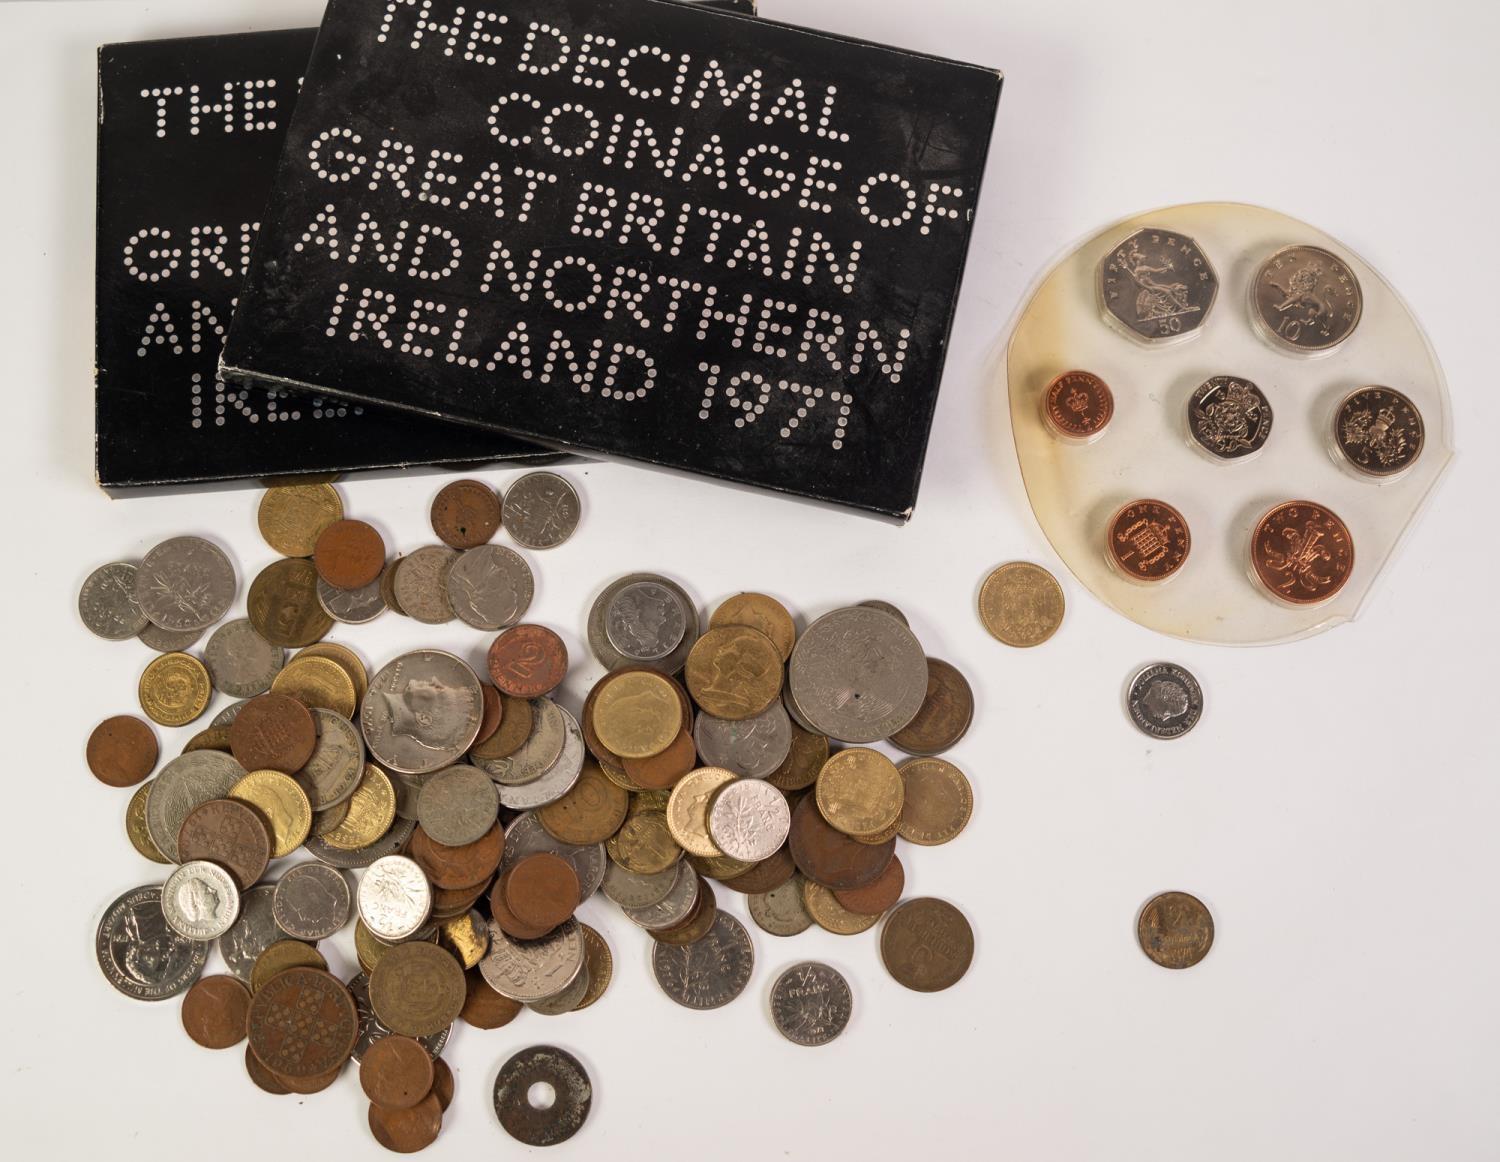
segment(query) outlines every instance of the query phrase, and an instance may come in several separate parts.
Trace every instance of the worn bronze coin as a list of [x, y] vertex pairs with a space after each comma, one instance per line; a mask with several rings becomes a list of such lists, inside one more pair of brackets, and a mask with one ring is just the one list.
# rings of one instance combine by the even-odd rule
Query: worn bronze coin
[[1138, 918], [1137, 933], [1140, 946], [1147, 957], [1160, 966], [1171, 969], [1185, 969], [1199, 963], [1210, 951], [1214, 937], [1214, 924], [1211, 914], [1202, 902], [1187, 892], [1171, 891], [1156, 896], [1144, 906]]
[[[276, 769], [251, 770], [230, 789], [229, 798], [246, 803], [257, 811], [271, 838], [271, 859], [282, 858], [290, 854], [305, 841], [313, 829], [315, 818], [306, 791], [292, 778]], [[346, 808], [347, 804], [340, 804], [340, 809]]]
[[418, 1040], [402, 1035], [391, 1035], [375, 1041], [364, 1053], [360, 1066], [359, 1078], [362, 1089], [372, 1102], [389, 1110], [403, 1110], [413, 1107], [431, 1092], [435, 1076], [432, 1056]]
[[1254, 575], [1272, 597], [1293, 605], [1312, 605], [1331, 599], [1344, 587], [1354, 568], [1354, 546], [1348, 526], [1333, 511], [1306, 499], [1279, 504], [1259, 518], [1251, 539], [1250, 554]]
[[685, 725], [670, 744], [658, 754], [644, 757], [624, 757], [623, 765], [626, 777], [638, 786], [647, 789], [669, 789], [696, 766], [698, 758], [695, 743], [689, 729]]
[[282, 1096], [292, 1093], [290, 1089], [273, 1073], [262, 1064], [247, 1043], [244, 1056], [246, 1072], [253, 1084], [266, 1093], [278, 1096]]
[[724, 881], [724, 886], [743, 894], [752, 895], [770, 892], [786, 883], [796, 874], [797, 868], [788, 846], [784, 846], [767, 859], [762, 860], [740, 875]]
[[247, 600], [247, 613], [253, 627], [270, 643], [285, 647], [302, 647], [318, 641], [332, 628], [333, 620], [322, 607], [317, 596], [318, 571], [311, 561], [301, 558], [286, 558], [272, 563], [260, 572], [251, 584]]
[[511, 911], [508, 901], [507, 884], [512, 869], [507, 869], [493, 884], [489, 896], [491, 915], [496, 925], [507, 935], [517, 940], [527, 941], [540, 939], [548, 934], [549, 929], [524, 923]]
[[514, 1019], [525, 1006], [519, 1002], [503, 996], [490, 987], [478, 970], [470, 970], [466, 975], [466, 996], [460, 1015], [463, 1020], [475, 1028], [490, 1029], [502, 1027]]
[[181, 1011], [181, 1019], [188, 1036], [199, 1045], [212, 1049], [230, 1048], [246, 1037], [246, 1025], [251, 999], [251, 992], [242, 981], [232, 975], [216, 975], [199, 978], [184, 996]]
[[429, 1093], [413, 1106], [405, 1109], [392, 1109], [373, 1103], [369, 1107], [367, 1121], [372, 1134], [378, 1143], [391, 1152], [411, 1153], [420, 1151], [435, 1141], [441, 1130], [442, 1108], [437, 1096]]
[[880, 937], [880, 950], [883, 963], [894, 979], [905, 987], [922, 992], [940, 991], [957, 983], [967, 972], [974, 954], [974, 940], [972, 928], [963, 913], [945, 901], [930, 897], [919, 897], [900, 905], [889, 914]]
[[897, 904], [904, 889], [905, 883], [904, 869], [899, 857], [893, 856], [885, 871], [873, 882], [861, 888], [835, 891], [833, 895], [844, 908], [854, 913], [870, 916], [879, 916]]
[[[509, 757], [517, 752], [529, 739], [533, 726], [534, 712], [528, 699], [500, 693], [501, 711], [497, 727], [488, 738], [471, 746], [470, 752], [476, 759], [495, 760]], [[481, 683], [481, 690], [485, 689], [487, 684]]]
[[568, 668], [568, 652], [560, 637], [548, 628], [530, 623], [523, 623], [501, 632], [491, 645], [487, 656], [488, 670], [495, 685], [503, 692], [518, 698], [537, 698], [549, 693], [559, 685], [565, 676]]
[[212, 685], [207, 669], [200, 660], [180, 651], [159, 655], [143, 671], [138, 686], [139, 703], [148, 718], [161, 725], [172, 727], [182, 726], [196, 719], [204, 712], [212, 695]]
[[267, 826], [258, 812], [242, 801], [227, 798], [206, 801], [190, 812], [182, 823], [177, 839], [179, 861], [208, 860], [225, 869], [243, 893], [264, 874], [272, 854], [271, 839]]
[[1072, 370], [1059, 375], [1049, 383], [1042, 396], [1042, 414], [1049, 427], [1064, 440], [1085, 441], [1097, 438], [1107, 427], [1114, 413], [1113, 394], [1104, 380], [1088, 371]]
[[503, 855], [504, 831], [497, 821], [480, 839], [461, 846], [451, 846], [437, 843], [419, 826], [412, 832], [407, 854], [422, 868], [435, 888], [457, 890], [483, 884], [496, 870]]
[[455, 1081], [453, 1073], [443, 1058], [438, 1057], [433, 1060], [434, 1072], [434, 1079], [431, 1092], [439, 1101], [440, 1109], [445, 1113], [450, 1106], [455, 1092]]
[[261, 497], [257, 517], [260, 532], [270, 546], [285, 557], [308, 557], [312, 555], [319, 535], [329, 525], [343, 517], [342, 499], [330, 483], [272, 485]]
[[318, 537], [313, 554], [313, 561], [318, 574], [329, 584], [339, 589], [357, 589], [376, 581], [385, 567], [386, 547], [380, 533], [366, 522], [352, 519], [342, 519], [329, 524]]
[[304, 967], [327, 971], [326, 961], [313, 945], [295, 939], [283, 939], [269, 945], [257, 958], [251, 969], [251, 993], [259, 992], [264, 985], [281, 973], [294, 968]]
[[291, 967], [277, 974], [256, 988], [249, 1008], [248, 1031], [251, 1048], [263, 1063], [282, 1078], [314, 1078], [342, 1066], [353, 1051], [359, 1032], [359, 1016], [352, 996], [344, 985], [325, 971], [309, 967]]
[[549, 931], [570, 918], [580, 902], [580, 886], [577, 874], [567, 860], [550, 852], [538, 852], [522, 858], [514, 864], [506, 881], [506, 900], [511, 910], [522, 923]]
[[1005, 644], [1020, 648], [1034, 647], [1050, 639], [1062, 623], [1065, 610], [1064, 594], [1054, 576], [1044, 568], [1028, 562], [1010, 562], [993, 569], [982, 585], [978, 600], [980, 618], [990, 635]]
[[438, 538], [454, 549], [465, 550], [488, 543], [500, 528], [502, 519], [501, 500], [493, 488], [480, 480], [462, 479], [447, 484], [434, 498], [430, 512], [431, 525]]
[[211, 726], [195, 734], [183, 745], [182, 752], [186, 753], [199, 750], [216, 750], [226, 753], [230, 752], [228, 728]]
[[782, 655], [774, 642], [760, 631], [743, 625], [729, 625], [710, 629], [695, 642], [685, 663], [684, 676], [691, 696], [703, 710], [714, 717], [736, 721], [752, 717], [764, 711], [780, 693], [784, 674]]
[[317, 743], [317, 731], [315, 721], [309, 709], [297, 699], [285, 694], [267, 693], [247, 701], [229, 727], [230, 750], [236, 760], [248, 771], [267, 769], [290, 774], [300, 770], [312, 755]]
[[369, 978], [370, 1001], [377, 1017], [394, 1032], [416, 1037], [431, 1036], [451, 1024], [458, 1016], [465, 999], [464, 971], [452, 954], [438, 945], [414, 940], [394, 946], [379, 960]]
[[974, 697], [967, 679], [951, 664], [936, 658], [927, 657], [928, 683], [923, 703], [910, 723], [890, 737], [890, 743], [909, 754], [921, 756], [937, 754], [954, 746], [963, 738], [973, 719]]
[[271, 692], [294, 697], [310, 709], [326, 709], [346, 719], [352, 719], [355, 713], [357, 693], [354, 683], [345, 669], [333, 659], [299, 654], [276, 675], [271, 684]]
[[584, 768], [573, 788], [560, 798], [537, 809], [536, 816], [543, 828], [554, 838], [564, 843], [586, 845], [606, 842], [619, 828], [626, 818], [629, 802], [629, 794], [606, 777], [597, 763], [591, 757], [585, 760]]
[[492, 737], [501, 724], [504, 706], [503, 698], [491, 683], [481, 682], [481, 691], [482, 701], [480, 726], [470, 750], [480, 745]]
[[582, 999], [578, 1002], [573, 1011], [580, 1011], [591, 1006], [599, 1000], [608, 988], [613, 976], [613, 958], [608, 945], [601, 934], [587, 924], [580, 924], [585, 944], [585, 970], [588, 974], [589, 984]]
[[305, 1078], [285, 1076], [279, 1076], [278, 1079], [288, 1092], [300, 1095], [309, 1095], [324, 1091], [332, 1086], [342, 1074], [344, 1062], [325, 1073]]
[[86, 762], [91, 773], [101, 782], [113, 787], [123, 788], [137, 785], [149, 776], [159, 758], [159, 747], [154, 733], [144, 720], [131, 715], [119, 715], [103, 720], [91, 733], [86, 746]]
[[866, 886], [879, 878], [894, 855], [894, 839], [878, 844], [864, 844], [837, 830], [824, 819], [813, 796], [807, 796], [793, 810], [788, 845], [797, 868], [808, 878], [833, 890], [845, 890]]
[[796, 791], [812, 786], [829, 756], [829, 742], [827, 737], [807, 730], [793, 721], [790, 725], [792, 736], [792, 741], [786, 758], [778, 768], [768, 776], [768, 782], [785, 792]]
[[963, 830], [972, 815], [973, 805], [972, 789], [965, 774], [951, 763], [939, 758], [923, 757], [906, 760], [899, 767], [905, 787], [905, 795], [897, 833], [902, 838], [919, 845], [932, 846], [948, 842]]
[[1109, 521], [1106, 540], [1109, 561], [1124, 576], [1134, 581], [1153, 583], [1165, 580], [1177, 572], [1186, 562], [1191, 546], [1191, 536], [1186, 520], [1176, 508], [1160, 500], [1140, 499], [1122, 506]]
[[789, 658], [795, 642], [796, 632], [792, 617], [783, 604], [764, 594], [753, 592], [744, 592], [724, 600], [710, 617], [709, 628], [720, 628], [726, 626], [747, 626], [760, 632], [772, 641], [784, 662]]
[[846, 836], [879, 838], [899, 820], [904, 798], [904, 787], [899, 771], [888, 757], [868, 747], [849, 747], [831, 756], [818, 776], [814, 793], [817, 807], [829, 824]]

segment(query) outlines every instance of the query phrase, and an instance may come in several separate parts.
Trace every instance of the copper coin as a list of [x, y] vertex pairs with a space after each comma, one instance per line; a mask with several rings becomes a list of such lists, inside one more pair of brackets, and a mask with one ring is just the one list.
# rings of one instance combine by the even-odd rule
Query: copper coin
[[644, 758], [623, 758], [623, 764], [626, 774], [640, 786], [649, 789], [669, 789], [697, 765], [697, 755], [693, 738], [688, 728], [684, 727], [669, 746], [658, 754]]
[[1067, 439], [1088, 440], [1100, 434], [1110, 422], [1114, 409], [1113, 395], [1107, 384], [1098, 376], [1086, 371], [1074, 370], [1063, 373], [1051, 381], [1043, 395], [1043, 414], [1047, 422], [1057, 434]]
[[501, 724], [504, 706], [502, 697], [492, 684], [481, 682], [482, 706], [480, 728], [471, 747], [480, 745], [493, 736]]
[[1158, 500], [1143, 499], [1133, 501], [1119, 509], [1109, 523], [1107, 543], [1110, 562], [1127, 577], [1143, 582], [1158, 582], [1171, 576], [1185, 563], [1191, 547], [1190, 532], [1182, 514], [1170, 505]]
[[149, 725], [142, 719], [129, 715], [119, 715], [104, 720], [92, 732], [86, 745], [86, 762], [92, 774], [106, 785], [123, 788], [141, 783], [154, 769], [159, 753], [157, 740]]
[[245, 1051], [245, 1065], [246, 1071], [252, 1082], [263, 1091], [272, 1095], [283, 1096], [291, 1092], [284, 1083], [261, 1063], [247, 1043]]
[[451, 1106], [455, 1091], [455, 1079], [450, 1068], [442, 1058], [438, 1057], [433, 1060], [434, 1074], [434, 1080], [431, 1092], [439, 1101], [440, 1108], [444, 1113]]
[[483, 837], [468, 844], [454, 847], [437, 843], [418, 825], [412, 833], [406, 854], [421, 867], [435, 888], [451, 890], [465, 889], [484, 882], [498, 867], [503, 854], [504, 831], [497, 821]]
[[1145, 905], [1138, 919], [1137, 931], [1139, 944], [1147, 957], [1160, 966], [1171, 969], [1184, 969], [1199, 963], [1210, 951], [1214, 938], [1214, 926], [1212, 917], [1205, 905], [1191, 894], [1171, 890], [1156, 896]]
[[879, 878], [894, 857], [895, 838], [876, 844], [861, 843], [833, 828], [822, 816], [813, 797], [808, 795], [794, 808], [788, 842], [792, 857], [798, 869], [808, 878], [832, 890], [846, 890], [868, 886]]
[[424, 1099], [432, 1089], [434, 1080], [434, 1062], [420, 1041], [401, 1035], [392, 1035], [378, 1039], [365, 1051], [360, 1066], [359, 1079], [362, 1088], [372, 1102], [389, 1110], [409, 1109]]
[[582, 773], [572, 789], [560, 798], [536, 810], [536, 817], [548, 834], [559, 841], [583, 846], [605, 842], [617, 831], [627, 816], [630, 794], [607, 778], [596, 761], [590, 755], [585, 761]]
[[281, 1078], [315, 1078], [341, 1067], [352, 1052], [358, 1036], [359, 1018], [355, 1003], [347, 988], [330, 974], [311, 967], [293, 967], [263, 982], [255, 993], [249, 1009], [248, 1026], [249, 1042], [257, 1057]]
[[517, 861], [507, 876], [506, 901], [517, 918], [524, 924], [551, 930], [572, 916], [580, 901], [580, 883], [572, 865], [560, 856], [549, 852], [536, 852]]
[[740, 875], [724, 881], [724, 886], [743, 894], [752, 895], [771, 891], [789, 881], [796, 872], [797, 868], [788, 846], [785, 845], [774, 854]]
[[1353, 468], [1364, 474], [1377, 477], [1393, 476], [1402, 472], [1420, 456], [1424, 442], [1424, 426], [1420, 412], [1409, 398], [1389, 387], [1370, 385], [1360, 388], [1345, 397], [1336, 412], [1333, 425], [1333, 437], [1339, 451]]
[[420, 1151], [435, 1141], [441, 1129], [442, 1117], [441, 1104], [435, 1095], [429, 1094], [409, 1109], [390, 1109], [371, 1103], [368, 1113], [368, 1124], [373, 1136], [383, 1147], [394, 1152], [409, 1153]]
[[518, 940], [535, 940], [547, 935], [550, 929], [527, 924], [516, 917], [508, 902], [507, 885], [510, 875], [510, 868], [496, 880], [489, 894], [489, 901], [492, 918], [504, 933]]
[[1332, 511], [1310, 501], [1300, 500], [1279, 504], [1260, 518], [1252, 536], [1250, 554], [1255, 576], [1271, 595], [1292, 605], [1311, 605], [1330, 599], [1344, 587], [1354, 566], [1354, 548], [1348, 526]]
[[268, 693], [256, 697], [245, 703], [229, 727], [229, 746], [234, 758], [248, 771], [269, 769], [291, 774], [300, 770], [310, 759], [317, 744], [317, 730], [312, 714], [304, 704], [288, 695]]
[[278, 1080], [290, 1094], [311, 1095], [328, 1089], [340, 1077], [344, 1067], [344, 1062], [325, 1073], [304, 1078], [296, 1077], [278, 1076]]
[[459, 1016], [472, 1026], [482, 1029], [492, 1029], [502, 1027], [514, 1019], [524, 1007], [521, 1003], [500, 995], [486, 981], [476, 968], [466, 973], [466, 998]]
[[502, 516], [501, 500], [493, 488], [479, 480], [464, 479], [448, 483], [434, 498], [430, 513], [432, 527], [439, 539], [452, 548], [462, 550], [477, 547], [489, 542], [500, 528]]
[[243, 802], [233, 799], [214, 799], [201, 804], [188, 815], [182, 824], [177, 839], [179, 861], [208, 860], [224, 868], [231, 876], [241, 891], [248, 890], [264, 873], [272, 855], [271, 839], [265, 823], [255, 809]]
[[212, 1049], [230, 1048], [245, 1038], [247, 1017], [251, 1001], [250, 991], [243, 982], [231, 975], [216, 975], [199, 978], [184, 996], [181, 1011], [182, 1024], [189, 1037], [199, 1045]]
[[318, 537], [313, 556], [313, 562], [320, 577], [330, 585], [344, 590], [357, 589], [376, 581], [385, 567], [386, 547], [378, 531], [366, 522], [350, 519], [342, 519], [329, 525]]
[[877, 916], [897, 905], [905, 886], [904, 869], [898, 857], [893, 856], [885, 871], [874, 881], [863, 888], [840, 890], [833, 893], [836, 900], [848, 910], [862, 915]]
[[927, 660], [928, 678], [926, 695], [916, 715], [908, 725], [890, 737], [890, 743], [910, 755], [929, 756], [938, 754], [957, 744], [967, 732], [973, 717], [974, 699], [970, 686], [963, 674], [947, 662], [929, 656]]
[[488, 652], [488, 669], [494, 683], [503, 692], [519, 698], [536, 698], [551, 692], [562, 682], [568, 668], [568, 654], [566, 646], [555, 632], [539, 625], [524, 622], [501, 633], [492, 644]]
[[957, 983], [966, 973], [973, 959], [974, 941], [972, 929], [963, 913], [945, 901], [929, 897], [919, 897], [900, 905], [887, 917], [880, 939], [881, 958], [892, 977], [905, 987], [922, 992], [940, 991]]
[[[528, 699], [513, 697], [503, 693], [499, 695], [501, 702], [501, 711], [497, 727], [488, 738], [471, 745], [471, 752], [477, 759], [496, 760], [511, 756], [521, 748], [530, 736], [534, 717], [534, 713]], [[481, 682], [481, 690], [491, 687]]]

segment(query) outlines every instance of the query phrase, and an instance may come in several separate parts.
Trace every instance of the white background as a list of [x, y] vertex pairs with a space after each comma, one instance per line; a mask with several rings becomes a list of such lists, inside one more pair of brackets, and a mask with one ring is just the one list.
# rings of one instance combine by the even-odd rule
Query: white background
[[[615, 982], [590, 1012], [454, 1034], [457, 1098], [433, 1157], [501, 1157], [520, 1151], [493, 1122], [489, 1092], [498, 1064], [521, 1045], [556, 1041], [586, 1061], [597, 1091], [592, 1118], [557, 1157], [888, 1158], [952, 1155], [1026, 1159], [1493, 1159], [1500, 1155], [1500, 1003], [1497, 999], [1496, 526], [1495, 242], [1497, 9], [1491, 3], [1159, 2], [764, 0], [763, 15], [1002, 67], [1007, 77], [918, 511], [908, 528], [622, 466], [573, 465], [586, 517], [567, 547], [531, 557], [539, 579], [534, 617], [560, 630], [578, 660], [562, 694], [574, 708], [599, 672], [581, 641], [587, 605], [607, 580], [632, 569], [678, 577], [706, 608], [743, 587], [775, 593], [803, 616], [875, 595], [903, 606], [928, 650], [961, 666], [977, 689], [977, 724], [953, 755], [972, 775], [978, 807], [968, 832], [947, 848], [903, 850], [910, 892], [952, 898], [974, 921], [979, 954], [962, 985], [935, 997], [902, 991], [880, 968], [874, 935], [777, 940], [752, 928], [758, 964], [747, 994], [723, 1011], [693, 1014], [668, 1002], [649, 977], [648, 940], [598, 899], [584, 909], [616, 950]], [[1200, 198], [1261, 202], [1324, 227], [1384, 271], [1426, 324], [1452, 385], [1460, 458], [1362, 620], [1298, 645], [1234, 651], [1159, 638], [1110, 613], [1067, 577], [1068, 621], [1045, 648], [1015, 652], [985, 637], [972, 610], [977, 583], [994, 563], [1024, 557], [1058, 568], [1029, 513], [1014, 460], [996, 354], [1028, 283], [1062, 249], [1119, 215]], [[2, 1137], [20, 1156], [262, 1159], [271, 1153], [376, 1157], [354, 1071], [312, 1099], [266, 1097], [245, 1079], [240, 1053], [199, 1050], [180, 1031], [176, 1003], [133, 1004], [108, 989], [93, 961], [99, 911], [124, 888], [162, 876], [129, 848], [120, 823], [128, 794], [97, 785], [82, 764], [83, 740], [98, 718], [131, 710], [145, 646], [93, 640], [76, 621], [76, 589], [90, 568], [185, 531], [228, 545], [247, 579], [273, 557], [255, 533], [253, 490], [110, 501], [92, 485], [93, 49], [102, 41], [315, 24], [317, 0], [161, 1], [0, 6], [3, 450], [5, 862], [0, 1002]], [[820, 1051], [791, 1047], [768, 1024], [764, 998], [779, 967], [808, 955], [828, 959], [852, 980], [857, 1016], [842, 1040]], [[1122, 715], [1120, 687], [1135, 666], [1164, 656], [1190, 665], [1207, 689], [1205, 721], [1184, 741], [1153, 747]], [[1132, 925], [1142, 901], [1169, 887], [1196, 892], [1214, 911], [1219, 939], [1205, 963], [1183, 974], [1160, 970], [1138, 952]], [[403, 550], [431, 539], [425, 513], [438, 476], [342, 483], [349, 513], [372, 520]], [[486, 637], [455, 625], [431, 631], [389, 615], [368, 630], [337, 630], [373, 663], [423, 643], [478, 656]]]

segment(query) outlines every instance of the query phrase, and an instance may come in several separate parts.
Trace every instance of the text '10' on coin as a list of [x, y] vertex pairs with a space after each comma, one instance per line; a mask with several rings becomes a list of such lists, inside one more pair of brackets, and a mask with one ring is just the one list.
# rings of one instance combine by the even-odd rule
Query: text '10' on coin
[[1251, 288], [1252, 314], [1259, 329], [1278, 345], [1296, 352], [1327, 352], [1341, 343], [1354, 331], [1362, 314], [1362, 293], [1357, 277], [1341, 259], [1323, 248], [1295, 245], [1282, 248], [1266, 259], [1257, 272]]

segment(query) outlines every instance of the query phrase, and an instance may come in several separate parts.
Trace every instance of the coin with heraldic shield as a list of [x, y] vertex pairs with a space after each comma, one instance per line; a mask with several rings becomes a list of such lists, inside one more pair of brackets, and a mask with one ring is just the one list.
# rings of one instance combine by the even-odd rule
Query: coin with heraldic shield
[[[501, 1068], [495, 1082], [493, 1101], [496, 1116], [507, 1133], [526, 1145], [540, 1147], [556, 1145], [573, 1137], [588, 1116], [592, 1101], [592, 1088], [588, 1073], [575, 1057], [560, 1048], [542, 1045], [524, 1049], [513, 1055]], [[551, 1101], [533, 1101], [532, 1093], [550, 1091]]]
[[452, 654], [434, 650], [419, 650], [402, 655], [374, 674], [361, 708], [360, 721], [366, 744], [379, 765], [402, 773], [424, 774], [452, 764], [467, 750], [477, 736], [484, 709], [479, 680], [466, 664]]
[[1050, 639], [1061, 624], [1065, 610], [1063, 590], [1050, 572], [1029, 562], [1011, 562], [999, 566], [987, 576], [981, 587], [978, 603], [981, 620], [991, 636], [1005, 644], [1020, 648], [1034, 647]]
[[1218, 280], [1210, 261], [1190, 236], [1155, 227], [1136, 230], [1102, 259], [1098, 271], [1099, 298], [1107, 315], [1132, 335], [1146, 342], [1169, 341], [1195, 332], [1205, 324], [1217, 294]]
[[1251, 456], [1264, 446], [1272, 430], [1273, 415], [1271, 405], [1259, 387], [1248, 379], [1219, 375], [1208, 379], [1194, 391], [1187, 404], [1187, 421], [1189, 433], [1198, 446], [1216, 460], [1231, 461]]
[[795, 1044], [811, 1047], [829, 1043], [845, 1030], [852, 1015], [852, 994], [846, 979], [834, 969], [820, 962], [806, 961], [790, 966], [781, 973], [772, 986], [770, 1004], [773, 1020], [779, 1032]]

